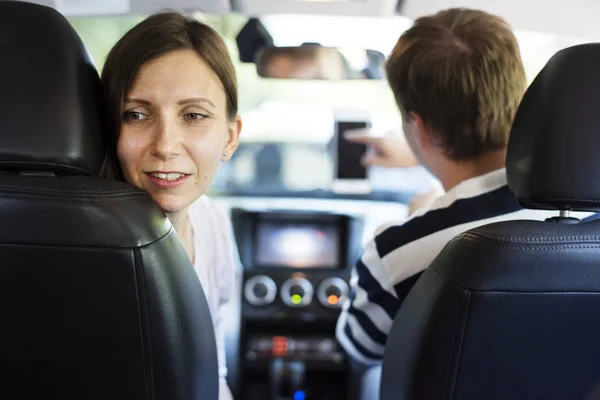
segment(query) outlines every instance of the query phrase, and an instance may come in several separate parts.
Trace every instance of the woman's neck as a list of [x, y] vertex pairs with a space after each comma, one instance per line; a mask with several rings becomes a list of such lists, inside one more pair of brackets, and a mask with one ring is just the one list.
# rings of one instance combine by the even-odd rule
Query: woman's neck
[[167, 216], [177, 233], [192, 263], [194, 262], [193, 230], [190, 222], [189, 221], [188, 214], [187, 210], [177, 213], [167, 213]]

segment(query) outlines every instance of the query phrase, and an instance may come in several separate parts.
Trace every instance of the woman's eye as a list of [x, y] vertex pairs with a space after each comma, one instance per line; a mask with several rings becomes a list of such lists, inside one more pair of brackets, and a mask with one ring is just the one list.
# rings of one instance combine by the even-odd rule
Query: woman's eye
[[146, 119], [146, 115], [140, 112], [134, 111], [128, 111], [124, 113], [124, 119], [128, 121], [134, 121], [132, 122], [141, 121], [145, 119]]
[[203, 120], [207, 118], [207, 116], [203, 114], [197, 113], [189, 113], [184, 115], [184, 119], [185, 119], [191, 122], [198, 122]]

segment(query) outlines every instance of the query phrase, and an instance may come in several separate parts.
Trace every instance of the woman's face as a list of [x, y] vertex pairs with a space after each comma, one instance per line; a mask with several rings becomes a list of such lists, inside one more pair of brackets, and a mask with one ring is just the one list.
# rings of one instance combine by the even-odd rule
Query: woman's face
[[192, 49], [172, 52], [148, 62], [141, 67], [124, 101], [120, 134], [117, 149], [118, 156], [125, 178], [128, 182], [149, 193], [156, 203], [167, 213], [178, 213], [187, 210], [188, 206], [201, 196], [212, 183], [221, 161], [229, 159], [237, 147], [241, 128], [241, 120], [237, 116], [234, 122], [227, 119], [226, 94], [217, 76]]

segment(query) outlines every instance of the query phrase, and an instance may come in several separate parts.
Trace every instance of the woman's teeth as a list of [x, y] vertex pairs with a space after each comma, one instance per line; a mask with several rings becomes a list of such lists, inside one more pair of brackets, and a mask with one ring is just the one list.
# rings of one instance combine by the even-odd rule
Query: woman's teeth
[[150, 175], [159, 179], [161, 179], [171, 181], [179, 179], [185, 176], [185, 174], [177, 173], [151, 173]]

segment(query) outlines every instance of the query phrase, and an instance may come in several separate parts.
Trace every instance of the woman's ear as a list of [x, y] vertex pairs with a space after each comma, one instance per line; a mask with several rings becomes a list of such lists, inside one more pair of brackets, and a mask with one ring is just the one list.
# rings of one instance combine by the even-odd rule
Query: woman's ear
[[222, 161], [228, 161], [232, 157], [236, 150], [239, 144], [239, 139], [242, 127], [242, 121], [240, 116], [236, 115], [235, 119], [231, 122], [228, 123], [228, 134], [227, 141], [223, 149]]

